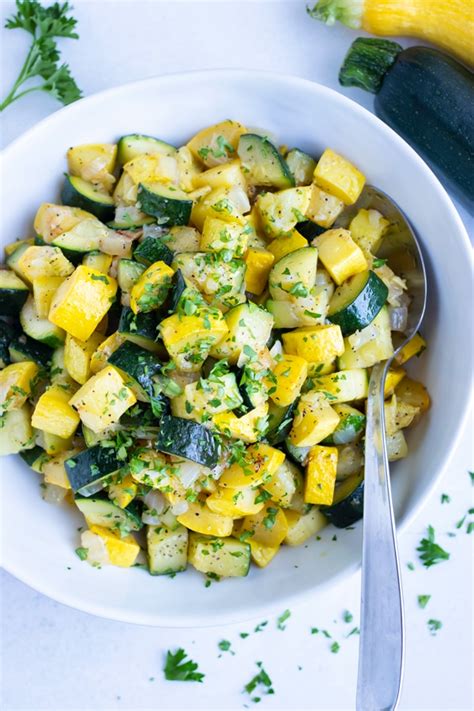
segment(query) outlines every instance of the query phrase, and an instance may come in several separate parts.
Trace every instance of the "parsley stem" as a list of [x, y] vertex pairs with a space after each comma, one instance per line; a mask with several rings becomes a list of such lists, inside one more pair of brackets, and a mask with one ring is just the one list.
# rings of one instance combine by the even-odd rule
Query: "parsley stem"
[[37, 48], [37, 42], [34, 41], [29, 50], [21, 70], [9, 93], [0, 105], [0, 112], [2, 112], [5, 108], [18, 99], [26, 94], [38, 89], [42, 87], [35, 86], [18, 94], [15, 93], [23, 83], [33, 76], [30, 72], [32, 66], [36, 60]]

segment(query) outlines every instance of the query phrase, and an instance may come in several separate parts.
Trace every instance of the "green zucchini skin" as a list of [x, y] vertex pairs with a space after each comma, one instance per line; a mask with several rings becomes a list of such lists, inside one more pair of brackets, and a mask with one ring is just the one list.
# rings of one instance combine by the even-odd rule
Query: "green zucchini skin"
[[161, 373], [162, 364], [154, 354], [129, 341], [126, 341], [108, 357], [108, 362], [123, 371], [139, 385], [145, 395], [151, 398], [154, 394], [154, 383], [153, 376]]
[[321, 510], [333, 525], [339, 528], [345, 528], [351, 525], [363, 517], [364, 489], [364, 482], [362, 481], [349, 495], [337, 504], [328, 507], [322, 506]]
[[185, 196], [187, 195], [176, 190], [176, 195], [169, 189], [163, 187], [153, 186], [153, 190], [150, 186], [140, 183], [138, 189], [138, 200], [141, 206], [141, 210], [145, 213], [156, 218], [159, 225], [164, 226], [187, 225], [190, 218], [193, 201]]
[[118, 326], [118, 332], [129, 340], [136, 343], [141, 346], [156, 346], [157, 324], [156, 317], [153, 312], [134, 314], [130, 307], [123, 307]]
[[160, 451], [182, 457], [198, 463], [210, 468], [215, 467], [218, 461], [220, 453], [220, 447], [212, 432], [198, 423], [185, 419], [164, 414], [160, 421], [160, 430], [155, 447]]
[[71, 487], [74, 493], [79, 492], [84, 489], [106, 477], [119, 469], [124, 465], [123, 461], [117, 459], [115, 447], [104, 447], [97, 445], [69, 458], [65, 460], [64, 464]]
[[148, 266], [158, 261], [162, 261], [170, 266], [174, 258], [174, 252], [170, 250], [160, 238], [153, 236], [146, 236], [134, 251], [134, 259]]
[[436, 50], [425, 47], [412, 47], [401, 52], [385, 77], [380, 90], [375, 99], [375, 110], [378, 116], [392, 127], [447, 179], [458, 195], [466, 200], [472, 210], [474, 206], [474, 75], [465, 67], [449, 56]]
[[293, 424], [293, 418], [295, 414], [298, 400], [294, 400], [287, 408], [282, 408], [281, 418], [275, 418], [270, 408], [270, 415], [268, 420], [269, 428], [266, 434], [266, 438], [272, 446], [283, 444], [288, 436]]
[[46, 367], [51, 363], [53, 353], [53, 349], [49, 346], [43, 343], [36, 341], [25, 334], [22, 334], [10, 340], [9, 347], [10, 358], [12, 362], [17, 362], [31, 360], [37, 363], [41, 366]]
[[[365, 282], [357, 287], [363, 275], [356, 275], [342, 285], [339, 289], [345, 288], [352, 298], [339, 310], [331, 312], [331, 302], [327, 319], [335, 324], [339, 325], [344, 336], [349, 335], [369, 325], [377, 315], [385, 303], [388, 295], [388, 289], [385, 284], [373, 271], [369, 270]], [[353, 283], [355, 288], [350, 290]]]
[[321, 227], [315, 223], [310, 220], [308, 220], [297, 223], [295, 230], [309, 241], [326, 231], [327, 228]]
[[122, 533], [127, 534], [131, 531], [139, 531], [143, 526], [139, 510], [135, 502], [131, 502], [127, 507], [123, 509], [119, 507], [107, 498], [103, 496], [85, 497], [80, 496], [75, 498], [75, 504], [91, 524], [102, 526], [113, 530], [116, 529]]
[[11, 359], [9, 349], [10, 343], [19, 335], [18, 330], [2, 319], [0, 319], [0, 367], [3, 368], [11, 363]]
[[96, 216], [100, 221], [105, 222], [112, 220], [115, 212], [115, 207], [112, 198], [106, 201], [99, 191], [95, 189], [93, 185], [77, 177], [66, 174], [61, 193], [61, 201], [65, 205], [77, 207], [87, 211]]

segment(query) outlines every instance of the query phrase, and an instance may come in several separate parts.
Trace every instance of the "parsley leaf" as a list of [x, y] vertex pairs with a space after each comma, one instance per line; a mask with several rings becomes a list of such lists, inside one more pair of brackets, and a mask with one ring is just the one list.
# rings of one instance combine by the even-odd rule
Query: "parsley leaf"
[[[257, 666], [259, 669], [259, 673], [254, 676], [244, 687], [244, 691], [248, 693], [248, 694], [252, 694], [259, 686], [264, 688], [266, 694], [275, 694], [272, 684], [272, 682], [268, 674], [263, 667], [262, 662], [256, 662]], [[258, 696], [253, 699], [255, 702], [257, 698], [260, 700]]]
[[335, 654], [336, 653], [338, 653], [340, 649], [340, 647], [339, 643], [335, 641], [331, 644], [330, 651]]
[[343, 621], [348, 624], [352, 622], [353, 620], [353, 615], [347, 610], [346, 609], [343, 613]]
[[444, 493], [442, 494], [441, 495], [441, 502], [442, 504], [446, 503], [450, 503], [451, 500], [449, 495], [448, 495]]
[[435, 532], [433, 526], [428, 526], [428, 537], [421, 540], [417, 550], [420, 554], [419, 556], [425, 567], [430, 567], [450, 558], [450, 554], [435, 542]]
[[431, 619], [427, 622], [430, 633], [435, 636], [437, 632], [442, 628], [442, 624], [441, 621], [435, 619]]
[[431, 595], [418, 595], [417, 600], [418, 600], [418, 604], [421, 609], [424, 609], [427, 605], [430, 599], [431, 599]]
[[[6, 29], [22, 29], [32, 35], [33, 40], [24, 63], [12, 88], [0, 105], [0, 112], [4, 110], [11, 104], [25, 95], [34, 91], [45, 91], [64, 104], [69, 104], [81, 97], [81, 92], [71, 74], [68, 64], [59, 64], [61, 56], [54, 38], [60, 37], [78, 39], [78, 35], [74, 30], [77, 23], [76, 19], [68, 15], [71, 9], [68, 2], [61, 4], [57, 3], [45, 8], [36, 0], [16, 0], [17, 13], [8, 19], [5, 25]], [[43, 80], [21, 91], [21, 87], [36, 76]]]
[[286, 629], [286, 625], [285, 623], [289, 618], [291, 615], [291, 611], [287, 608], [277, 619], [277, 628], [282, 631]]
[[186, 681], [193, 681], [202, 682], [205, 675], [202, 673], [195, 671], [199, 668], [197, 663], [189, 659], [185, 661], [187, 654], [181, 647], [174, 653], [168, 650], [164, 670], [164, 675], [167, 680]]
[[88, 552], [88, 549], [84, 547], [79, 547], [75, 549], [75, 552], [82, 562], [83, 561], [87, 559]]

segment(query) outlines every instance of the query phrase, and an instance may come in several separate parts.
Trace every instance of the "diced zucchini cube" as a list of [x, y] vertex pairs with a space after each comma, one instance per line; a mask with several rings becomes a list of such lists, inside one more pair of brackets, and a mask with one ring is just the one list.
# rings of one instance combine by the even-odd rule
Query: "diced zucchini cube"
[[295, 511], [289, 511], [285, 512], [288, 524], [288, 531], [284, 543], [290, 546], [300, 546], [328, 525], [328, 521], [318, 508], [313, 506], [307, 513], [299, 513]]
[[258, 513], [244, 518], [241, 529], [242, 533], [248, 532], [250, 538], [260, 544], [271, 547], [278, 547], [282, 542], [286, 536], [288, 531], [288, 525], [285, 514], [281, 508], [271, 501], [267, 501], [262, 510]]
[[308, 362], [303, 358], [296, 355], [283, 355], [283, 357], [278, 361], [273, 369], [273, 377], [270, 384], [269, 393], [270, 397], [276, 404], [283, 407], [291, 404], [299, 394], [302, 387], [306, 379], [308, 370]]
[[16, 409], [8, 411], [2, 416], [2, 426], [0, 429], [0, 455], [15, 454], [25, 449], [29, 449], [34, 447], [33, 431], [31, 425], [31, 413], [30, 408], [27, 403]]
[[49, 318], [48, 317], [53, 297], [55, 293], [64, 280], [64, 277], [60, 276], [41, 276], [33, 279], [33, 294], [36, 310], [39, 317], [43, 319]]
[[19, 260], [17, 265], [20, 272], [27, 280], [31, 282], [39, 277], [66, 277], [73, 273], [74, 269], [73, 265], [64, 255], [62, 251], [58, 247], [48, 246], [30, 246], [24, 251]]
[[171, 283], [171, 279], [174, 273], [173, 269], [162, 261], [158, 261], [153, 264], [144, 271], [133, 286], [131, 290], [130, 301], [130, 306], [135, 315], [139, 312], [148, 312], [158, 308], [165, 300]]
[[194, 315], [187, 315], [175, 314], [163, 320], [159, 327], [164, 345], [180, 370], [191, 371], [196, 371], [200, 369], [202, 364], [209, 354], [211, 348], [221, 341], [228, 332], [228, 327], [221, 313], [216, 309], [211, 309], [200, 306]]
[[22, 361], [24, 362], [13, 363], [7, 366], [0, 371], [0, 415], [8, 411], [19, 408], [24, 404], [26, 400], [31, 394], [34, 380], [39, 371], [38, 365], [31, 361]]
[[306, 212], [310, 201], [311, 187], [295, 187], [273, 193], [266, 193], [259, 195], [256, 203], [258, 208], [263, 230], [269, 237], [283, 237], [293, 229], [298, 222], [304, 221]]
[[255, 443], [264, 436], [267, 426], [268, 403], [262, 403], [240, 417], [231, 412], [225, 412], [214, 415], [213, 422], [218, 430], [228, 437], [241, 440], [247, 443]]
[[225, 516], [212, 512], [206, 505], [199, 502], [189, 502], [187, 511], [177, 517], [177, 521], [188, 529], [195, 532], [211, 536], [226, 537], [232, 533], [233, 525], [233, 519], [229, 516]]
[[102, 334], [95, 332], [85, 341], [81, 341], [67, 333], [66, 337], [64, 359], [66, 369], [71, 377], [78, 383], [82, 385], [86, 382], [90, 375], [91, 371], [90, 365], [92, 356], [105, 338]]
[[338, 285], [342, 284], [345, 280], [352, 276], [368, 269], [368, 263], [361, 249], [352, 238], [349, 231], [341, 228], [326, 231], [314, 239], [313, 243], [318, 249], [320, 259], [331, 276]]
[[190, 535], [188, 557], [189, 563], [197, 570], [205, 574], [212, 574], [221, 577], [242, 577], [248, 574], [250, 563], [250, 546], [234, 538], [211, 538], [193, 534]]
[[149, 525], [147, 528], [147, 545], [149, 568], [151, 575], [166, 575], [179, 572], [185, 570], [187, 565], [188, 551], [188, 530], [183, 526], [179, 525], [171, 529], [164, 526], [155, 526]]
[[[248, 230], [238, 222], [233, 223], [216, 218], [207, 216], [204, 221], [202, 234], [200, 242], [200, 249], [204, 252], [219, 252], [224, 251], [235, 254], [238, 258], [246, 252], [248, 239]], [[219, 171], [224, 169], [218, 168]]]
[[344, 208], [344, 203], [339, 198], [324, 191], [316, 185], [312, 185], [309, 205], [304, 215], [318, 225], [325, 228], [330, 228]]
[[388, 220], [384, 218], [380, 212], [374, 209], [360, 209], [350, 223], [349, 228], [352, 238], [362, 250], [366, 256], [370, 254], [376, 254], [381, 244], [383, 235], [390, 224]]
[[313, 327], [308, 327], [300, 328], [282, 335], [284, 349], [287, 354], [296, 355], [304, 358], [308, 361], [318, 363], [327, 362], [344, 353], [344, 342], [341, 330], [338, 325], [320, 325]]
[[274, 255], [268, 251], [251, 247], [248, 250], [245, 257], [246, 268], [245, 277], [245, 290], [251, 293], [258, 295], [262, 294], [266, 287], [270, 271], [275, 259]]

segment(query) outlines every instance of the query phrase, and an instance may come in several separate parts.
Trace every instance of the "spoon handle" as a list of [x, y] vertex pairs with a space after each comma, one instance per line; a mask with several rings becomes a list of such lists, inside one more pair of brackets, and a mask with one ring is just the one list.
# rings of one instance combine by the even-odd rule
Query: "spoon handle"
[[392, 711], [398, 704], [403, 672], [404, 640], [404, 628], [402, 594], [390, 484], [388, 460], [385, 443], [385, 429], [383, 413], [385, 372], [388, 367], [388, 363], [374, 366], [370, 377], [366, 427], [362, 573], [360, 644], [356, 711]]

